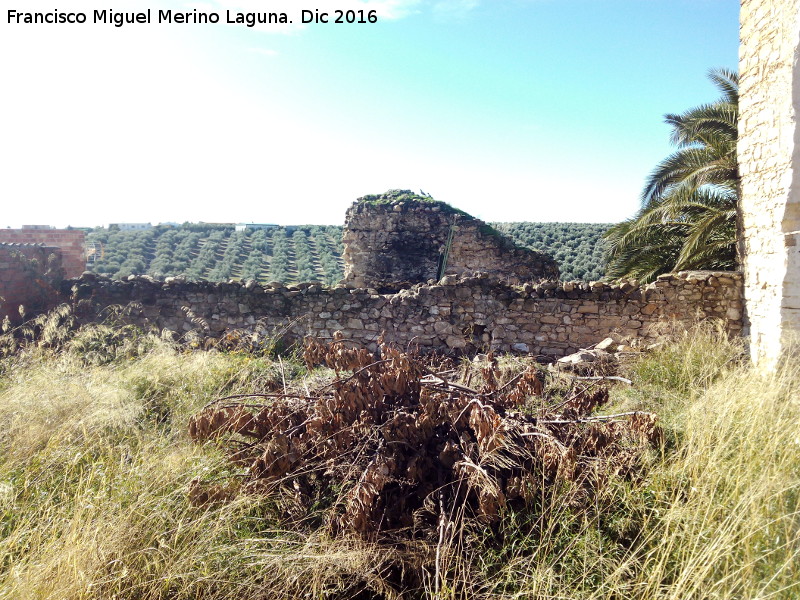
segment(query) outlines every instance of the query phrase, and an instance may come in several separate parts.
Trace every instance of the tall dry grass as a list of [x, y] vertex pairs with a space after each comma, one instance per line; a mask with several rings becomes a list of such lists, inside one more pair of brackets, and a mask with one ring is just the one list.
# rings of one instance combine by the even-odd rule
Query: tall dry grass
[[100, 366], [87, 365], [81, 356], [69, 353], [29, 355], [7, 370], [0, 397], [0, 598], [16, 599], [143, 598], [242, 598], [269, 591], [268, 597], [292, 598], [332, 578], [335, 586], [343, 585], [349, 572], [370, 571], [366, 553], [349, 551], [348, 544], [278, 529], [274, 521], [264, 519], [265, 507], [247, 498], [207, 509], [193, 508], [187, 501], [187, 487], [193, 478], [228, 477], [227, 465], [213, 445], [198, 447], [184, 433], [188, 416], [218, 394], [257, 388], [259, 380], [275, 377], [278, 372], [268, 360], [238, 355], [203, 353], [184, 354], [164, 343], [155, 342], [147, 354]]
[[[744, 363], [741, 342], [728, 340], [715, 331], [703, 327], [630, 365], [635, 388], [619, 395], [617, 408], [648, 408], [661, 414], [668, 429], [664, 447], [652, 459], [638, 485], [606, 489], [619, 510], [605, 515], [575, 515], [556, 501], [549, 509], [561, 515], [539, 539], [528, 542], [532, 547], [513, 554], [502, 571], [511, 593], [489, 593], [496, 597], [618, 599], [792, 599], [800, 597], [800, 367], [794, 350], [775, 373], [762, 373]], [[567, 541], [562, 538], [565, 528], [570, 531]]]
[[679, 444], [651, 476], [659, 496], [655, 514], [644, 526], [652, 525], [646, 545], [652, 547], [642, 556], [635, 556], [642, 564], [644, 597], [684, 598], [691, 597], [722, 598], [800, 598], [800, 426], [800, 364], [790, 356], [775, 373], [762, 373], [747, 367], [735, 368], [711, 385], [676, 416], [681, 420]]
[[741, 346], [709, 331], [698, 331], [630, 365], [633, 389], [618, 392], [614, 409], [643, 406], [660, 414], [667, 428], [664, 447], [644, 457], [640, 477], [632, 483], [611, 477], [595, 499], [596, 510], [572, 510], [569, 488], [543, 489], [532, 511], [509, 514], [491, 531], [474, 524], [454, 530], [444, 526], [437, 544], [400, 545], [369, 543], [351, 537], [333, 538], [315, 523], [293, 523], [266, 499], [241, 498], [229, 503], [203, 508], [192, 507], [185, 496], [192, 479], [224, 480], [234, 474], [215, 445], [193, 445], [184, 433], [187, 417], [217, 395], [258, 390], [282, 375], [268, 359], [226, 353], [184, 353], [164, 342], [151, 339], [140, 351], [120, 353], [102, 365], [91, 365], [79, 351], [43, 352], [7, 359], [0, 376], [0, 599], [376, 598], [396, 596], [397, 565], [415, 563], [424, 576], [419, 588], [403, 597], [509, 599], [514, 598], [625, 600], [705, 598], [787, 599], [800, 597], [800, 512], [800, 366], [790, 359], [775, 374], [758, 373], [743, 363]]

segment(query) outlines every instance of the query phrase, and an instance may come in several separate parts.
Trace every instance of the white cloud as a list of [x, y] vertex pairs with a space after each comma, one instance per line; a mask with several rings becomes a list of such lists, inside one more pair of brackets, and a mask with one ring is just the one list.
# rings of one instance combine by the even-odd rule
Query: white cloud
[[433, 11], [436, 16], [442, 19], [463, 19], [480, 4], [479, 0], [439, 0], [433, 7]]

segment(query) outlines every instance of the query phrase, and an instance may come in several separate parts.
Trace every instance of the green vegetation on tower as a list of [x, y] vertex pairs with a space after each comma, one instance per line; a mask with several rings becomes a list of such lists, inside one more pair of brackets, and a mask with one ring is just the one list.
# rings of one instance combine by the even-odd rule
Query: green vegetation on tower
[[468, 213], [456, 208], [445, 202], [434, 199], [431, 195], [422, 193], [418, 194], [409, 190], [393, 189], [381, 194], [374, 194], [366, 195], [358, 199], [358, 203], [363, 203], [375, 205], [387, 205], [398, 202], [424, 204], [438, 207], [442, 213], [469, 216]]

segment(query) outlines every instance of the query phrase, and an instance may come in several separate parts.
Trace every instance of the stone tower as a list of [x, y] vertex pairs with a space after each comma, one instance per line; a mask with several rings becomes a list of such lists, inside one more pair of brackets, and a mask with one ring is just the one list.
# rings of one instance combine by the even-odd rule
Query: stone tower
[[738, 155], [741, 183], [741, 200], [745, 248], [745, 296], [751, 336], [751, 355], [754, 363], [771, 369], [784, 353], [788, 341], [800, 333], [800, 128], [797, 123], [800, 103], [800, 0], [742, 0], [740, 18], [740, 105]]
[[416, 195], [406, 190], [391, 190], [387, 193], [359, 198], [347, 211], [343, 237], [344, 245], [345, 283], [357, 287], [391, 288], [403, 284], [424, 282], [445, 275], [459, 275], [475, 272], [486, 272], [511, 283], [558, 278], [558, 266], [551, 257], [525, 248], [517, 247], [512, 241], [481, 221], [444, 203]]

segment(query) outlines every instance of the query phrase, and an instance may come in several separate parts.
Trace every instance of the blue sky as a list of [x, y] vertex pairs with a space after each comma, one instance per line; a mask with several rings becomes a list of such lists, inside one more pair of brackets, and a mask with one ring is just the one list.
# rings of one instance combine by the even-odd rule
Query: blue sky
[[[120, 221], [213, 221], [341, 224], [347, 207], [357, 196], [398, 188], [422, 190], [488, 221], [618, 221], [635, 213], [642, 184], [653, 165], [671, 151], [662, 115], [715, 99], [717, 93], [704, 74], [711, 67], [735, 68], [738, 54], [738, 3], [734, 0], [320, 0], [209, 0], [187, 3], [177, 0], [122, 0], [111, 4], [116, 11], [158, 9], [216, 11], [225, 21], [225, 11], [286, 11], [295, 23], [283, 26], [133, 24], [35, 25], [9, 24], [4, 7], [0, 27], [3, 78], [0, 193], [4, 200], [0, 227], [34, 223], [94, 225]], [[299, 12], [301, 8], [377, 10], [377, 24], [299, 24]], [[98, 0], [78, 0], [58, 5], [59, 12], [110, 8]], [[53, 11], [54, 2], [27, 0], [17, 11]]]

